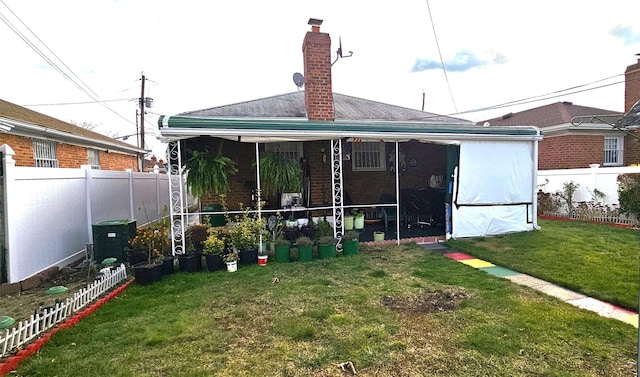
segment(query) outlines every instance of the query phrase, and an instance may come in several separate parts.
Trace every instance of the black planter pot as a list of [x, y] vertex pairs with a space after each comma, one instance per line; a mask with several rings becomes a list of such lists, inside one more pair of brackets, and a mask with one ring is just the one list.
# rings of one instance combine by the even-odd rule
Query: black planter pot
[[150, 264], [147, 262], [140, 262], [132, 267], [136, 283], [142, 285], [149, 285], [161, 280], [162, 274], [162, 264], [157, 262], [153, 262]]
[[143, 250], [130, 250], [127, 254], [127, 258], [130, 266], [133, 266], [140, 263], [144, 262], [148, 260], [148, 256], [147, 251]]
[[256, 247], [255, 249], [247, 250], [243, 250], [239, 251], [239, 264], [242, 265], [246, 265], [257, 264], [258, 262], [258, 250]]
[[182, 255], [178, 257], [180, 271], [185, 272], [196, 272], [201, 271], [202, 267], [202, 254], [197, 253], [192, 255]]
[[205, 254], [205, 258], [207, 267], [208, 270], [212, 272], [220, 270], [226, 269], [226, 265], [221, 255], [219, 254]]
[[173, 274], [174, 273], [174, 269], [175, 261], [176, 257], [166, 257], [163, 261], [162, 268], [162, 273], [165, 275]]

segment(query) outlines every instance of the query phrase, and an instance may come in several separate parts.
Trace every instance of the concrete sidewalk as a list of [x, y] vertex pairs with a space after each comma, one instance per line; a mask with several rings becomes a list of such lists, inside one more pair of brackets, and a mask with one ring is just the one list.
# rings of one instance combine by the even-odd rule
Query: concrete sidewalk
[[474, 257], [470, 255], [453, 251], [444, 246], [437, 243], [426, 243], [419, 245], [425, 248], [442, 254], [447, 257], [495, 276], [507, 279], [517, 284], [529, 287], [578, 307], [595, 312], [604, 317], [617, 319], [638, 328], [638, 314], [630, 311], [593, 298], [577, 293], [556, 285], [537, 278], [508, 269]]

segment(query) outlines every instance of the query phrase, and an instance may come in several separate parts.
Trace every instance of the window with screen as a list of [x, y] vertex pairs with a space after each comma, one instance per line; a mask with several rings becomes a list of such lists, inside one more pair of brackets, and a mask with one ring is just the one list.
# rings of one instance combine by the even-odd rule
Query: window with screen
[[34, 155], [35, 167], [58, 167], [58, 162], [56, 152], [56, 144], [54, 141], [34, 139], [33, 142]]
[[88, 163], [91, 167], [93, 169], [100, 169], [99, 151], [94, 149], [87, 149], [88, 159]]
[[604, 165], [608, 166], [615, 165], [623, 165], [623, 136], [605, 136], [604, 143]]
[[385, 146], [384, 142], [352, 142], [352, 153], [351, 157], [352, 161], [352, 171], [383, 171], [386, 169], [385, 150]]
[[298, 160], [303, 156], [303, 146], [302, 142], [280, 142], [276, 143], [265, 143], [265, 150], [268, 151], [277, 153], [282, 158], [288, 158]]

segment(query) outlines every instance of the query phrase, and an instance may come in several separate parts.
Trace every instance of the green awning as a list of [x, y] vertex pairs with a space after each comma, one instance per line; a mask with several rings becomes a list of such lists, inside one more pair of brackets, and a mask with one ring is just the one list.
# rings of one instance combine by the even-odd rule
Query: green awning
[[169, 141], [202, 136], [211, 136], [246, 142], [269, 142], [325, 140], [344, 138], [362, 138], [389, 141], [404, 141], [413, 139], [427, 141], [453, 142], [463, 140], [538, 140], [542, 139], [539, 129], [532, 126], [510, 126], [482, 127], [469, 122], [457, 124], [453, 123], [437, 123], [425, 121], [402, 122], [388, 121], [347, 120], [327, 121], [309, 121], [305, 118], [293, 119], [217, 118], [161, 115], [158, 121], [160, 133], [164, 141]]

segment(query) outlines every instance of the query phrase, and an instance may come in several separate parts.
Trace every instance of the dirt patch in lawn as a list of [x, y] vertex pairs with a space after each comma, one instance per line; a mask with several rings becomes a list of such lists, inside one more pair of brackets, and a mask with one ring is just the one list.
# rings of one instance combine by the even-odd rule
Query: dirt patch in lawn
[[439, 290], [425, 290], [422, 294], [415, 296], [399, 297], [383, 296], [381, 300], [382, 304], [393, 311], [401, 312], [424, 313], [435, 313], [455, 310], [463, 300], [470, 296], [465, 290], [458, 288], [447, 288]]
[[[88, 268], [78, 265], [75, 267], [68, 266], [61, 269], [37, 286], [14, 294], [0, 296], [0, 316], [4, 315], [14, 318], [16, 322], [28, 319], [36, 311], [46, 307], [54, 306], [57, 301], [63, 301], [94, 281], [95, 273], [88, 274]], [[49, 294], [47, 292], [51, 287], [63, 286], [67, 288], [67, 291], [61, 293]]]

